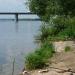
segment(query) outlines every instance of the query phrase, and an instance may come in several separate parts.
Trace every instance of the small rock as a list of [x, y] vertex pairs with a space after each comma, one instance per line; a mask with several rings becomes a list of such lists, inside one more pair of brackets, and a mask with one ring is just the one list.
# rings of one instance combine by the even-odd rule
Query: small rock
[[23, 71], [22, 74], [25, 75], [29, 75], [31, 74], [27, 71]]
[[49, 71], [47, 68], [46, 70], [41, 70], [37, 72], [41, 73], [45, 73]]
[[70, 72], [71, 70], [72, 69], [67, 69], [65, 70], [59, 70], [56, 72], [61, 73]]
[[62, 75], [72, 75], [74, 74], [70, 72], [66, 72]]

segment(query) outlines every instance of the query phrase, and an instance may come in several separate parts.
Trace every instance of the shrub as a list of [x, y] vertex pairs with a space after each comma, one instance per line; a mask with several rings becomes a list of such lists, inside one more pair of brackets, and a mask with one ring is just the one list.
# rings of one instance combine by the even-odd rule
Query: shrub
[[36, 69], [43, 68], [45, 65], [45, 63], [40, 55], [38, 55], [35, 53], [31, 54], [29, 54], [26, 58], [26, 63], [25, 61], [26, 67], [26, 68], [32, 70], [32, 69]]
[[75, 36], [75, 18], [67, 18], [69, 19], [65, 19], [65, 24], [64, 24], [66, 27], [63, 31], [59, 32], [58, 36], [61, 37], [62, 36], [67, 37], [64, 39], [69, 40], [74, 40]]
[[65, 52], [71, 51], [71, 47], [70, 46], [66, 46], [65, 48]]
[[[40, 55], [43, 57], [45, 58], [43, 59], [50, 58], [54, 55], [52, 54], [55, 53], [54, 49], [53, 44], [49, 42], [50, 43], [46, 42], [41, 46], [41, 50], [38, 51], [40, 52], [41, 51]], [[36, 53], [38, 53], [37, 51]]]
[[51, 26], [46, 23], [43, 23], [40, 27], [40, 32], [36, 37], [35, 35], [35, 40], [36, 42], [45, 43], [43, 42], [47, 41], [48, 36], [53, 33], [52, 32]]
[[42, 43], [43, 43], [48, 40], [51, 41], [65, 40], [74, 40], [75, 38], [75, 17], [72, 18], [68, 17], [70, 18], [66, 17], [68, 18], [61, 17], [57, 17], [55, 18], [51, 21], [50, 19], [50, 23], [46, 24], [48, 23], [46, 23], [41, 26], [40, 33], [36, 38], [36, 41], [38, 41]]

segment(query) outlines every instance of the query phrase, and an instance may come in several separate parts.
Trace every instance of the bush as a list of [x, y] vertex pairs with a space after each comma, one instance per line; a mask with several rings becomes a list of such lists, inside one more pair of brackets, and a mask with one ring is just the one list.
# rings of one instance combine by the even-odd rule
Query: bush
[[[43, 59], [50, 58], [54, 55], [52, 54], [55, 53], [54, 48], [52, 44], [52, 43], [45, 42], [41, 47], [41, 51], [40, 49], [39, 52], [35, 52], [37, 53], [41, 53], [38, 55], [41, 55], [43, 57], [45, 58]], [[38, 51], [38, 50], [37, 50], [37, 51]]]
[[45, 43], [43, 42], [47, 41], [48, 36], [53, 33], [52, 32], [51, 26], [46, 23], [43, 23], [41, 27], [40, 25], [40, 33], [35, 37], [35, 41], [41, 43]]
[[46, 65], [48, 58], [51, 58], [52, 57], [54, 53], [54, 49], [52, 45], [53, 44], [49, 44], [45, 43], [45, 44], [41, 46], [42, 47], [34, 51], [36, 52], [29, 54], [26, 58], [25, 62], [26, 66], [26, 68], [30, 70], [35, 69], [40, 69], [46, 67]]
[[65, 40], [63, 41], [68, 40], [74, 40], [75, 38], [75, 17], [72, 18], [68, 17], [70, 18], [66, 17], [68, 18], [61, 17], [57, 17], [53, 19], [51, 23], [51, 21], [50, 19], [50, 23], [46, 24], [48, 23], [46, 23], [41, 26], [40, 33], [36, 38], [36, 41], [38, 41], [42, 43], [43, 43], [48, 40], [51, 41]]
[[43, 68], [45, 65], [45, 63], [40, 55], [38, 55], [35, 53], [31, 54], [29, 54], [26, 58], [26, 63], [25, 61], [26, 67], [26, 68], [32, 70], [32, 69], [36, 69]]
[[65, 48], [65, 52], [71, 51], [71, 47], [67, 46]]
[[58, 36], [62, 37], [60, 36], [66, 37], [65, 40], [74, 40], [75, 36], [75, 18], [67, 18], [69, 19], [65, 19], [65, 24], [64, 24], [66, 27], [63, 31], [59, 32]]

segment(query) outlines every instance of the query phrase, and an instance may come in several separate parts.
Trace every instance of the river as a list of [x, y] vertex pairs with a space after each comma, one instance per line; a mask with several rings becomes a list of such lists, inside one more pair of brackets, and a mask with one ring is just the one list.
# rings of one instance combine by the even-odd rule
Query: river
[[22, 69], [24, 65], [25, 57], [28, 53], [33, 51], [37, 46], [34, 42], [35, 36], [36, 35], [37, 35], [39, 28], [41, 24], [41, 22], [39, 21], [27, 21], [29, 20], [25, 21], [27, 20], [23, 21], [19, 21], [17, 22], [10, 20], [0, 20], [0, 75], [12, 75], [12, 67], [14, 58], [15, 58], [14, 69], [14, 75], [17, 75]]

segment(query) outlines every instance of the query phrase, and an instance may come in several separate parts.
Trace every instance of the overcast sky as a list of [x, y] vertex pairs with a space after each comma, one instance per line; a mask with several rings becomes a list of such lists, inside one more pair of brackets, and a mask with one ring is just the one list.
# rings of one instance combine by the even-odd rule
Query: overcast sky
[[15, 11], [13, 12], [18, 11], [20, 12], [29, 11], [26, 5], [25, 4], [26, 0], [0, 0], [0, 12], [6, 12], [7, 11], [11, 12]]

